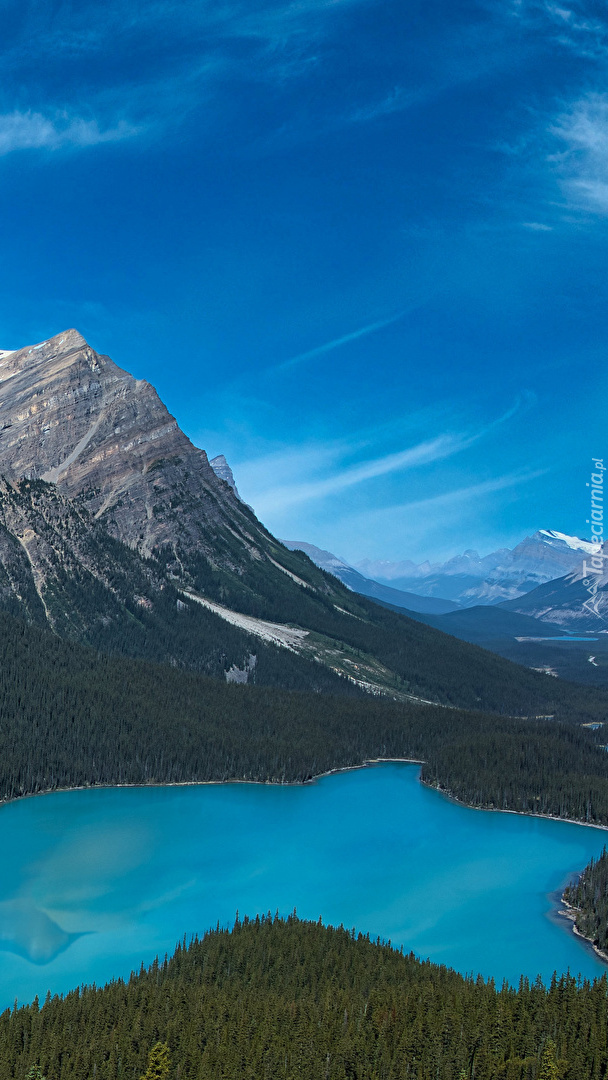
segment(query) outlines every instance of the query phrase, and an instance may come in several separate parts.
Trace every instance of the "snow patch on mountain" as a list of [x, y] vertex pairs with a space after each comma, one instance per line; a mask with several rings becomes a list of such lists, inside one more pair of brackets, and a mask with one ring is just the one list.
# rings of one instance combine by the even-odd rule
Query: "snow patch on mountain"
[[577, 537], [567, 535], [554, 530], [540, 530], [540, 535], [551, 540], [556, 540], [566, 544], [570, 549], [583, 551], [588, 554], [593, 554], [597, 549], [591, 542], [583, 540]]

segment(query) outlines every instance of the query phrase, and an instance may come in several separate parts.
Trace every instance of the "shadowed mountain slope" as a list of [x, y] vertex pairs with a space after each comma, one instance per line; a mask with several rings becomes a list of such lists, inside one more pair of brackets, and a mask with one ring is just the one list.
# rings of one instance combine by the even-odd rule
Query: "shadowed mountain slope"
[[209, 465], [205, 454], [183, 434], [151, 386], [132, 377], [92, 350], [76, 331], [68, 331], [37, 346], [0, 355], [0, 505], [0, 606], [65, 636], [110, 651], [157, 660], [246, 681], [330, 691], [359, 687], [373, 693], [528, 715], [552, 713], [601, 701], [596, 692], [556, 684], [556, 680], [525, 670], [358, 596], [299, 551], [289, 551], [274, 538]]
[[595, 633], [608, 631], [608, 572], [599, 573], [589, 570], [586, 575], [583, 568], [556, 580], [540, 585], [526, 595], [500, 605], [506, 610], [518, 612], [532, 616], [544, 622], [552, 622], [570, 630], [590, 631]]
[[282, 540], [282, 542], [290, 551], [302, 550], [318, 566], [334, 575], [353, 591], [384, 603], [415, 612], [422, 612], [432, 614], [441, 614], [459, 609], [459, 605], [449, 600], [445, 600], [438, 597], [422, 596], [391, 587], [366, 577], [343, 560], [331, 553], [306, 542]]

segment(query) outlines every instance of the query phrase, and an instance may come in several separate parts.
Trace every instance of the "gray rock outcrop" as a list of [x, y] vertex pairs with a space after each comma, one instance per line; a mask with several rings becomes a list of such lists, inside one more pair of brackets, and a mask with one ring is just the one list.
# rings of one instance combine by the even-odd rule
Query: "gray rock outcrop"
[[42, 479], [57, 485], [57, 489], [69, 498], [84, 497], [88, 511], [116, 537], [145, 555], [166, 545], [187, 554], [201, 554], [233, 568], [260, 555], [259, 546], [265, 531], [228, 485], [219, 481], [204, 451], [191, 444], [149, 383], [135, 379], [106, 356], [97, 354], [76, 330], [68, 330], [38, 345], [0, 353], [0, 473], [8, 479]]

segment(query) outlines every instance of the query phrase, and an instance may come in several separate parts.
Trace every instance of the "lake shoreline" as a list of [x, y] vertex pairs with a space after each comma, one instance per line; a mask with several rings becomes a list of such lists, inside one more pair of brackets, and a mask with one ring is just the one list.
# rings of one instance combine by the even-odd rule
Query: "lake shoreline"
[[[304, 780], [259, 780], [239, 778], [210, 780], [163, 781], [152, 780], [141, 783], [119, 782], [67, 786], [50, 788], [34, 792], [27, 792], [8, 799], [0, 799], [0, 808], [25, 799], [36, 798], [53, 794], [80, 791], [156, 787], [187, 787], [238, 784], [287, 787], [307, 786], [315, 783], [324, 778], [346, 772], [356, 771], [377, 765], [394, 763], [415, 764], [421, 766], [426, 763], [420, 759], [401, 757], [367, 759], [361, 763], [333, 768], [312, 776]], [[419, 778], [419, 783], [428, 789], [436, 792], [455, 804], [474, 811], [510, 814], [572, 824], [608, 831], [608, 825], [530, 811], [484, 806], [476, 806], [466, 802], [440, 786]]]
[[576, 925], [576, 914], [579, 909], [575, 908], [561, 897], [560, 902], [566, 910], [560, 910], [556, 913], [562, 917], [567, 919], [572, 923], [571, 927], [573, 934], [590, 945], [594, 952], [604, 963], [608, 964], [608, 953], [598, 947], [592, 939], [582, 933]]
[[[359, 764], [348, 765], [327, 770], [304, 780], [287, 781], [277, 780], [255, 780], [234, 778], [226, 780], [150, 781], [143, 783], [118, 783], [79, 785], [47, 789], [42, 791], [25, 793], [14, 798], [0, 800], [0, 808], [26, 799], [58, 793], [81, 791], [155, 787], [184, 787], [217, 786], [233, 784], [292, 787], [312, 785], [325, 778], [347, 772], [352, 772], [384, 764], [411, 764], [421, 766], [425, 763], [419, 759], [400, 757], [367, 759]], [[419, 777], [418, 782], [427, 789], [435, 791], [449, 801], [464, 808], [479, 811], [514, 815], [572, 824], [608, 831], [608, 825], [598, 824], [530, 811], [474, 806], [458, 798], [449, 791]], [[601, 950], [577, 928], [572, 907], [564, 899], [562, 893], [554, 908], [555, 914], [569, 920], [573, 934], [590, 946], [602, 963], [608, 965], [608, 953]]]
[[477, 811], [511, 814], [579, 825], [600, 830], [608, 831], [608, 824], [593, 823], [571, 818], [523, 810], [505, 809], [492, 806], [474, 806], [460, 799], [446, 789], [421, 779], [419, 783], [431, 790], [435, 790], [449, 800], [460, 806]]
[[49, 788], [33, 792], [26, 792], [13, 797], [0, 800], [0, 808], [28, 799], [75, 791], [84, 791], [157, 787], [185, 787], [216, 786], [234, 784], [286, 787], [294, 787], [311, 785], [326, 777], [345, 772], [354, 771], [385, 763], [403, 763], [421, 765], [425, 763], [418, 759], [394, 757], [368, 759], [360, 764], [350, 765], [327, 770], [304, 780], [285, 780], [243, 779], [239, 778], [210, 780], [161, 781], [153, 780], [140, 783], [128, 782], [93, 783]]
[[[545, 814], [517, 810], [501, 809], [494, 807], [484, 807], [472, 806], [459, 799], [446, 790], [420, 779], [420, 783], [428, 789], [437, 791], [450, 801], [465, 808], [488, 812], [504, 813], [553, 821], [559, 821], [606, 831], [608, 826]], [[564, 898], [562, 892], [558, 901], [554, 901], [554, 911], [556, 915], [568, 919], [571, 923], [571, 929], [573, 934], [589, 945], [597, 956], [604, 964], [608, 965], [608, 953], [596, 946], [593, 940], [582, 933], [575, 924], [576, 917], [575, 910]], [[564, 905], [560, 910], [559, 904]]]
[[[141, 938], [141, 956], [168, 948], [168, 943], [218, 920], [229, 923], [235, 910], [250, 913], [306, 907], [306, 916], [357, 927], [467, 974], [474, 970], [487, 978], [507, 979], [515, 987], [522, 971], [532, 980], [540, 973], [547, 986], [554, 968], [579, 972], [588, 979], [601, 978], [606, 962], [557, 915], [559, 892], [545, 896], [551, 882], [562, 883], [604, 844], [596, 834], [516, 823], [459, 813], [451, 799], [437, 798], [421, 785], [419, 759], [375, 757], [338, 770], [346, 775], [333, 781], [328, 772], [296, 784], [208, 781], [195, 783], [87, 785], [53, 790], [58, 794], [79, 791], [68, 798], [27, 803], [4, 816], [7, 853], [32, 878], [30, 865], [42, 865], [40, 852], [48, 850], [50, 893], [36, 885], [35, 903], [63, 930], [80, 934], [99, 925], [100, 944], [84, 936], [64, 962], [74, 970], [69, 985], [61, 962], [44, 972], [21, 970], [19, 958], [6, 961], [25, 980], [23, 1001], [40, 992], [37, 978], [53, 978], [52, 992], [65, 992], [79, 981], [79, 966], [103, 981], [116, 976], [111, 954], [139, 964], [127, 925], [133, 916]], [[499, 910], [519, 955], [485, 940]], [[79, 866], [96, 887], [66, 913], [62, 892], [81, 882]], [[124, 897], [105, 910], [106, 880], [126, 882]], [[428, 886], [426, 877], [442, 886], [430, 893], [434, 902], [420, 915], [420, 891]], [[438, 944], [427, 922], [431, 916], [443, 919], [450, 930]], [[152, 913], [139, 920], [140, 890], [150, 890]], [[136, 903], [124, 927], [115, 917], [132, 893]], [[21, 921], [14, 932], [33, 935], [38, 924]], [[94, 787], [105, 789], [88, 799], [81, 793]], [[260, 845], [264, 821], [269, 825], [267, 841]], [[12, 927], [13, 911], [8, 906], [4, 921]], [[467, 883], [462, 890], [450, 888], [456, 880]], [[37, 840], [28, 853], [27, 836]], [[484, 915], [474, 906], [484, 899]], [[470, 865], [479, 866], [469, 882]], [[293, 836], [304, 838], [294, 850]]]

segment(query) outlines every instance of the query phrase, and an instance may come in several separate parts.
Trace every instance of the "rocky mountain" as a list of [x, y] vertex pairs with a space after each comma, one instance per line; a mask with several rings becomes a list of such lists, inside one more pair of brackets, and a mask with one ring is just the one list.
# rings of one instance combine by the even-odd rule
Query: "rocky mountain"
[[232, 489], [239, 500], [243, 501], [238, 491], [232, 470], [224, 455], [220, 454], [209, 460], [210, 465], [217, 477], [227, 483]]
[[[501, 605], [504, 609], [520, 612], [545, 622], [552, 622], [570, 630], [579, 630], [583, 632], [608, 633], [608, 571], [597, 573], [589, 570], [590, 559], [584, 565], [567, 575], [539, 586], [525, 595]], [[603, 559], [608, 560], [608, 548], [605, 544]], [[604, 561], [605, 568], [608, 563]]]
[[366, 577], [343, 560], [329, 552], [303, 541], [281, 540], [289, 550], [301, 550], [320, 568], [333, 574], [354, 592], [408, 611], [440, 615], [458, 609], [459, 605], [451, 601], [439, 598], [422, 596], [385, 585]]
[[540, 585], [581, 568], [584, 556], [592, 551], [592, 545], [587, 541], [552, 530], [540, 530], [531, 537], [527, 537], [512, 549], [500, 549], [483, 557], [473, 550], [469, 550], [443, 564], [413, 564], [366, 560], [356, 565], [359, 571], [393, 587], [425, 596], [437, 596], [457, 602], [461, 606], [497, 604], [520, 597]]
[[559, 711], [574, 699], [585, 702], [578, 689], [555, 688], [556, 681], [526, 670], [374, 603], [315, 565], [303, 551], [290, 551], [271, 535], [211, 467], [204, 452], [189, 441], [149, 384], [138, 380], [92, 349], [76, 331], [68, 331], [37, 345], [0, 354], [0, 610], [107, 653], [135, 656], [209, 673], [236, 682], [250, 681], [275, 687], [353, 694], [384, 694], [396, 699], [529, 714]]
[[[323, 575], [306, 559], [293, 556], [274, 539], [209, 464], [204, 451], [192, 445], [149, 384], [135, 379], [105, 356], [99, 355], [72, 329], [35, 346], [0, 353], [0, 583], [0, 607], [47, 625], [60, 634], [111, 650], [179, 664], [214, 673], [303, 687], [321, 678], [320, 688], [340, 690], [341, 662], [335, 658], [323, 674], [310, 648], [298, 651], [256, 625], [255, 617], [280, 615], [297, 607], [303, 590], [325, 599], [329, 591]], [[224, 608], [250, 612], [255, 618], [247, 624], [224, 616]]]
[[[70, 498], [86, 495], [88, 512], [116, 537], [146, 555], [163, 546], [189, 554], [203, 552], [231, 567], [251, 557], [261, 557], [258, 535], [252, 535], [252, 517], [227, 484], [219, 482], [203, 451], [191, 444], [149, 383], [135, 379], [106, 356], [95, 353], [76, 330], [69, 330], [35, 346], [4, 353], [0, 356], [0, 472], [8, 479], [41, 479], [55, 484], [59, 492]], [[193, 513], [176, 512], [187, 506]]]
[[251, 631], [250, 627], [225, 620], [211, 607], [198, 603], [172, 574], [168, 574], [161, 560], [146, 557], [109, 535], [103, 524], [89, 514], [84, 500], [68, 500], [50, 483], [25, 479], [11, 483], [0, 478], [0, 610], [24, 619], [69, 640], [92, 645], [105, 652], [149, 659], [235, 681], [309, 689], [315, 683], [318, 690], [342, 693], [349, 689], [335, 671], [314, 662], [312, 657], [279, 647], [278, 642]]

